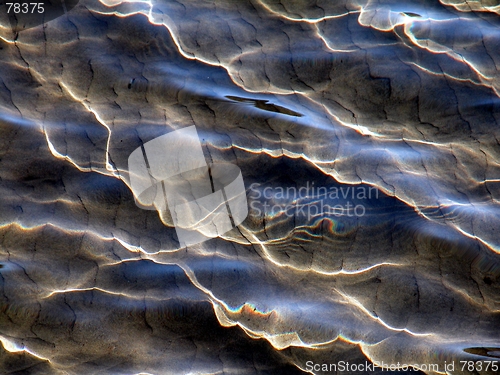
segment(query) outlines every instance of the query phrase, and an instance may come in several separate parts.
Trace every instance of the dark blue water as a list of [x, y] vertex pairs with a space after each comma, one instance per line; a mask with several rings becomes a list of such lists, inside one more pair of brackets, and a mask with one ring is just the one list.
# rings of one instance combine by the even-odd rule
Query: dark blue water
[[[500, 199], [499, 4], [494, 1], [227, 1], [81, 1], [63, 16], [23, 31], [14, 30], [0, 3], [0, 311], [0, 374], [231, 374], [358, 373], [495, 374], [500, 366]], [[225, 194], [226, 204], [206, 210], [203, 223], [228, 208], [231, 230], [190, 220], [188, 206], [174, 207], [169, 195], [174, 184], [183, 195], [198, 189], [192, 174], [155, 180], [154, 168], [167, 169], [196, 155], [198, 144], [207, 164], [212, 188], [218, 184], [213, 167], [226, 162], [240, 168], [246, 219], [237, 224], [237, 209]], [[129, 155], [142, 148], [156, 201], [142, 207], [153, 190], [140, 197], [135, 193]], [[150, 152], [151, 141], [194, 125], [198, 135], [192, 148], [182, 148], [183, 141]], [[208, 236], [204, 242], [181, 247], [180, 228]]]

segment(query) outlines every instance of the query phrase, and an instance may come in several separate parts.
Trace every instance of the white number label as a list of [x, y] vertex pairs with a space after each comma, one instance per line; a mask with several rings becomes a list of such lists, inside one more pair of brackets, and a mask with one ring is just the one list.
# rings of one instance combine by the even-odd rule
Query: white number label
[[37, 12], [41, 14], [42, 13], [44, 13], [44, 3], [7, 3], [5, 4], [9, 7], [7, 9], [7, 13], [13, 13], [17, 14], [21, 13], [25, 14], [30, 13], [32, 14]]

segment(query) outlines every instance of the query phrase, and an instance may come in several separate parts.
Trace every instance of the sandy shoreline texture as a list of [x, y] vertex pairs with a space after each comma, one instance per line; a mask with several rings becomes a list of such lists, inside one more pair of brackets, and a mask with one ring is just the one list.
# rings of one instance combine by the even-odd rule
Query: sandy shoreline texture
[[[461, 370], [460, 361], [496, 361], [500, 367], [500, 98], [500, 8], [492, 1], [276, 1], [272, 0], [212, 1], [81, 1], [65, 15], [28, 30], [13, 33], [7, 14], [0, 12], [0, 258], [0, 372], [10, 374], [327, 374], [333, 372], [308, 368], [307, 363], [337, 363], [436, 364], [440, 369], [419, 372], [429, 374], [446, 373], [446, 364], [456, 363], [450, 374], [473, 374], [479, 368]], [[165, 134], [195, 124], [207, 163], [230, 163], [240, 168], [249, 206], [248, 218], [238, 227], [211, 240], [180, 249], [170, 212], [139, 209], [131, 192], [128, 158], [135, 149]], [[477, 371], [480, 375], [496, 373], [491, 369]], [[378, 368], [369, 374], [392, 373]]]

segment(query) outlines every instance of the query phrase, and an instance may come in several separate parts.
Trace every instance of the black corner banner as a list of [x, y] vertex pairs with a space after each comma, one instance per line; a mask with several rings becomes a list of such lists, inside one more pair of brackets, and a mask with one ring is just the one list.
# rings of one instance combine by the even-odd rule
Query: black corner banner
[[27, 0], [0, 0], [0, 11], [7, 14], [13, 31], [17, 32], [41, 25], [63, 15], [71, 10], [78, 4], [78, 0], [45, 0], [41, 1]]

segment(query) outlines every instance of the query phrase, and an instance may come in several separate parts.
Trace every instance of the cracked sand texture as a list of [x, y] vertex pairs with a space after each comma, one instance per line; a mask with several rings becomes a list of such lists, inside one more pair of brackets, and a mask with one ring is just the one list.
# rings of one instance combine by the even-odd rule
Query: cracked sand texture
[[[203, 372], [274, 374], [305, 370], [306, 360], [331, 363], [341, 360], [440, 364], [485, 358], [463, 351], [471, 347], [497, 347], [500, 327], [499, 145], [498, 8], [484, 0], [465, 10], [463, 2], [427, 2], [356, 1], [340, 2], [214, 1], [112, 2], [82, 1], [67, 15], [42, 26], [14, 34], [0, 14], [1, 230], [0, 248], [2, 300], [0, 327], [4, 371], [36, 373], [140, 373], [171, 374]], [[169, 215], [138, 209], [128, 185], [127, 156], [142, 144], [175, 129], [196, 125], [207, 158], [213, 162], [229, 162], [240, 166], [251, 205], [250, 216], [240, 227], [216, 239], [179, 250]], [[254, 208], [265, 202], [264, 188], [299, 188], [311, 183], [331, 189], [374, 189], [371, 198], [341, 195], [320, 200], [330, 205], [361, 204], [367, 212], [362, 217], [286, 215]], [[318, 197], [299, 197], [300, 205], [319, 206]], [[272, 204], [297, 204], [291, 197], [267, 199]]]

